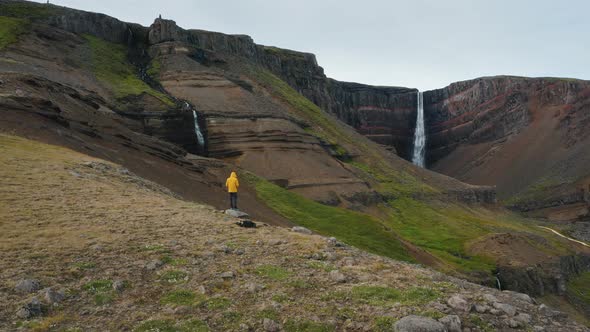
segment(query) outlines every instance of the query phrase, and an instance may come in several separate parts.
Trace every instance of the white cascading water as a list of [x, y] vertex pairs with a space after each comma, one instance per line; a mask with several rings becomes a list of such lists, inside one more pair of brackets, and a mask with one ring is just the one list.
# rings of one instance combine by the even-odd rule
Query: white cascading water
[[197, 138], [197, 142], [200, 149], [201, 149], [205, 146], [205, 142], [204, 137], [200, 129], [200, 127], [198, 123], [198, 116], [195, 110], [193, 110], [194, 123], [195, 131]]
[[424, 167], [425, 159], [425, 145], [426, 141], [424, 121], [423, 96], [423, 92], [417, 92], [417, 118], [415, 131], [414, 144], [413, 154], [412, 161], [416, 166]]

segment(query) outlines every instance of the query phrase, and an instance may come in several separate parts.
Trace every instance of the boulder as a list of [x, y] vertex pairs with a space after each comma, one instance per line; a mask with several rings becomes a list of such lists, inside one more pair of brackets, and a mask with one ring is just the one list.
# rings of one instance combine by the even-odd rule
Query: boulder
[[448, 332], [461, 332], [462, 330], [462, 323], [460, 317], [456, 315], [448, 315], [438, 320], [447, 328]]
[[467, 312], [471, 311], [471, 305], [460, 295], [455, 295], [453, 296], [447, 300], [447, 304], [452, 308], [456, 310]]
[[39, 316], [41, 316], [43, 312], [43, 308], [41, 303], [37, 297], [33, 297], [19, 308], [16, 313], [16, 317], [23, 319], [27, 319]]
[[55, 289], [50, 287], [50, 288], [45, 289], [43, 292], [43, 297], [46, 303], [47, 303], [51, 305], [57, 304], [65, 299], [65, 292], [62, 290], [55, 290]]
[[145, 267], [148, 271], [153, 271], [163, 266], [164, 264], [162, 260], [156, 259], [157, 260], [153, 260], [147, 263]]
[[18, 281], [14, 288], [16, 292], [23, 293], [32, 293], [37, 291], [41, 289], [40, 283], [38, 280], [32, 279], [23, 279], [19, 281]]
[[338, 283], [345, 283], [347, 280], [346, 276], [344, 274], [337, 270], [332, 270], [334, 271], [330, 271], [329, 275], [331, 280], [332, 280]]
[[532, 320], [531, 316], [528, 314], [523, 313], [519, 313], [518, 315], [514, 317], [515, 320], [523, 324], [530, 324]]
[[291, 230], [298, 233], [310, 235], [312, 234], [312, 231], [304, 227], [297, 226], [293, 226]]
[[125, 282], [121, 280], [115, 280], [112, 285], [113, 290], [119, 293], [123, 292], [123, 291], [125, 288]]
[[474, 309], [475, 307], [475, 311], [479, 313], [483, 313], [487, 312], [490, 308], [488, 305], [482, 304], [475, 304]]
[[485, 294], [482, 296], [484, 300], [490, 303], [500, 302], [499, 301], [494, 295], [489, 294]]
[[443, 324], [431, 318], [413, 315], [402, 318], [394, 324], [394, 331], [399, 332], [447, 332], [447, 330]]
[[522, 293], [513, 293], [513, 297], [519, 300], [523, 301], [527, 303], [532, 304], [534, 303], [534, 301], [529, 295]]
[[226, 211], [225, 209], [225, 214], [236, 218], [249, 218], [249, 215], [243, 211], [231, 209], [227, 209]]
[[513, 306], [508, 304], [497, 302], [493, 304], [493, 306], [494, 308], [512, 317], [513, 316], [516, 314], [516, 308]]

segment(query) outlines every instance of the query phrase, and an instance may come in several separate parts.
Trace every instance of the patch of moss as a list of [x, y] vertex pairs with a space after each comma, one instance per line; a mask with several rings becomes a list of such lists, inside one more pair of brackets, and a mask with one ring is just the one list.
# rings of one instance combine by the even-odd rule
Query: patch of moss
[[287, 279], [291, 274], [289, 271], [280, 267], [272, 265], [261, 265], [256, 268], [256, 274], [273, 280], [280, 281]]
[[181, 322], [177, 322], [168, 318], [163, 320], [153, 320], [145, 321], [138, 326], [132, 331], [139, 332], [152, 332], [156, 331], [161, 332], [208, 332], [209, 329], [206, 323], [200, 320], [193, 320]]
[[389, 287], [375, 286], [357, 286], [352, 288], [350, 295], [350, 297], [354, 300], [372, 305], [381, 306], [391, 305], [395, 303], [400, 303], [404, 305], [421, 305], [437, 299], [442, 295], [436, 290], [431, 288], [417, 287], [401, 290]]
[[397, 319], [393, 317], [385, 316], [381, 316], [383, 317], [378, 317], [374, 320], [373, 325], [373, 330], [377, 332], [380, 332], [393, 331], [394, 327], [394, 325], [397, 321]]
[[276, 212], [295, 223], [313, 230], [321, 234], [333, 236], [346, 243], [377, 254], [401, 260], [414, 261], [394, 234], [383, 225], [380, 221], [373, 217], [357, 212], [324, 205], [308, 199], [248, 173], [242, 176], [246, 181], [255, 187], [257, 196]]
[[164, 304], [183, 305], [187, 306], [196, 304], [203, 300], [196, 297], [195, 293], [189, 290], [175, 290], [168, 293], [161, 298], [160, 302]]
[[288, 296], [285, 294], [276, 294], [272, 296], [272, 300], [279, 303], [285, 303], [289, 301], [289, 296]]
[[96, 305], [101, 306], [110, 303], [114, 300], [114, 296], [112, 288], [112, 281], [108, 280], [95, 280], [90, 282], [89, 282], [83, 286], [83, 289], [92, 294], [93, 294], [93, 299]]
[[100, 306], [111, 303], [114, 299], [114, 295], [110, 292], [106, 292], [108, 293], [101, 293], [95, 294], [93, 298], [96, 305]]
[[274, 309], [268, 308], [270, 309], [264, 309], [259, 311], [255, 314], [256, 318], [261, 319], [267, 318], [268, 319], [275, 320], [275, 321], [279, 320], [279, 313]]
[[30, 24], [28, 20], [21, 19], [8, 17], [0, 16], [0, 50], [13, 43], [17, 41], [19, 36], [24, 33], [28, 30]]
[[150, 62], [148, 67], [147, 70], [147, 74], [151, 77], [155, 79], [158, 77], [161, 70], [161, 63], [159, 59], [157, 58], [153, 58]]
[[81, 270], [87, 270], [92, 269], [96, 267], [96, 264], [92, 262], [78, 262], [73, 264], [74, 267]]
[[55, 330], [55, 328], [66, 321], [67, 317], [62, 312], [53, 316], [46, 317], [38, 321], [31, 321], [20, 324], [20, 327], [24, 327], [28, 328], [31, 332], [39, 332]]
[[436, 310], [426, 310], [419, 313], [419, 316], [422, 316], [431, 318], [437, 320], [446, 316], [446, 314]]
[[311, 261], [307, 263], [307, 266], [314, 269], [321, 270], [328, 272], [335, 270], [336, 270], [336, 267], [331, 264], [325, 262], [317, 261]]
[[222, 297], [213, 297], [215, 298], [211, 298], [205, 302], [205, 307], [209, 310], [219, 310], [228, 308], [231, 305], [232, 301], [226, 298]]
[[102, 292], [110, 291], [112, 288], [112, 281], [108, 280], [104, 280], [100, 279], [102, 280], [96, 280], [86, 283], [83, 287], [83, 289], [89, 292], [94, 294]]
[[288, 285], [296, 290], [314, 289], [316, 286], [304, 280], [300, 279], [295, 279], [297, 280], [292, 280], [288, 282]]
[[180, 283], [186, 282], [188, 279], [188, 275], [186, 272], [177, 270], [170, 270], [166, 271], [160, 275], [160, 279], [162, 282], [171, 284]]
[[92, 51], [91, 60], [92, 69], [97, 78], [104, 84], [111, 89], [117, 99], [120, 99], [132, 95], [140, 95], [144, 93], [148, 94], [158, 99], [168, 106], [174, 106], [174, 102], [166, 95], [152, 88], [139, 78], [136, 68], [127, 60], [127, 50], [124, 45], [109, 42], [91, 35], [84, 35]]
[[587, 305], [590, 305], [590, 272], [585, 272], [572, 279], [567, 283], [567, 294], [581, 301]]
[[304, 320], [288, 320], [284, 325], [284, 330], [287, 332], [325, 332], [334, 331], [335, 327], [332, 325], [323, 323]]
[[162, 245], [158, 244], [148, 244], [143, 246], [138, 250], [143, 251], [149, 251], [159, 253], [170, 253], [170, 250]]
[[164, 255], [166, 256], [162, 256], [160, 260], [165, 264], [168, 264], [174, 266], [184, 266], [188, 264], [188, 260], [185, 258], [174, 258], [168, 255]]
[[238, 312], [232, 311], [226, 311], [224, 312], [223, 312], [220, 318], [216, 321], [218, 325], [222, 326], [224, 331], [225, 330], [238, 330], [241, 321], [243, 316], [243, 314]]
[[480, 329], [482, 331], [486, 332], [490, 332], [495, 331], [495, 328], [490, 324], [484, 321], [480, 316], [473, 314], [472, 313], [469, 317], [469, 321], [474, 325]]

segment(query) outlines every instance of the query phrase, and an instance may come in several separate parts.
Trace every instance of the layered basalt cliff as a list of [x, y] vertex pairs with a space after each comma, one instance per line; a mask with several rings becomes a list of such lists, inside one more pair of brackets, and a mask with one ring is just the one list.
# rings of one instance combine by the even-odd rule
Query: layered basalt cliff
[[[380, 87], [339, 81], [327, 78], [313, 54], [300, 52], [255, 44], [249, 36], [241, 35], [230, 35], [200, 30], [185, 30], [180, 28], [171, 20], [157, 19], [148, 31], [149, 43], [153, 45], [173, 41], [182, 42], [197, 48], [217, 53], [241, 57], [265, 67], [321, 108], [332, 113], [342, 120], [378, 143], [395, 147], [399, 155], [407, 159], [409, 158], [415, 121], [416, 89], [397, 87]], [[204, 61], [206, 57], [201, 56]]]
[[590, 181], [590, 172], [586, 166], [590, 160], [590, 81], [550, 78], [529, 78], [500, 76], [455, 83], [443, 89], [425, 92], [425, 113], [428, 132], [428, 148], [427, 157], [430, 166], [435, 170], [474, 184], [497, 185], [499, 197], [509, 205], [524, 211], [537, 211], [543, 216], [558, 220], [584, 218], [588, 213], [588, 204], [583, 195]]

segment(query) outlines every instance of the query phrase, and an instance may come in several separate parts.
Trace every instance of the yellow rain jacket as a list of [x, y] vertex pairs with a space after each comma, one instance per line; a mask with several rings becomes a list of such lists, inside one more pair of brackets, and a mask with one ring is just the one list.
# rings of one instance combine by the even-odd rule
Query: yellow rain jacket
[[226, 182], [226, 186], [228, 190], [229, 193], [236, 193], [238, 192], [239, 182], [237, 176], [235, 172], [232, 172], [229, 178], [227, 178]]

